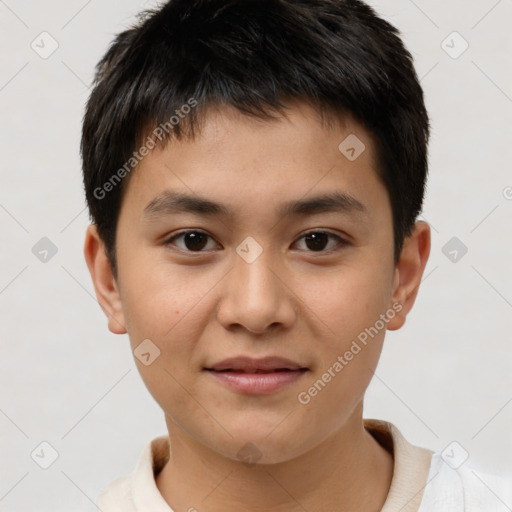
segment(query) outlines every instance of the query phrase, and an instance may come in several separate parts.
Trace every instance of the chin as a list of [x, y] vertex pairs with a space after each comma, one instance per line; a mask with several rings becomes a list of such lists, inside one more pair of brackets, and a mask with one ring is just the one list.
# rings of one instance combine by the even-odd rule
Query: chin
[[225, 446], [225, 452], [223, 455], [233, 460], [243, 462], [247, 465], [278, 464], [287, 462], [307, 452], [310, 448], [307, 443], [307, 440], [297, 432], [290, 432], [274, 426], [274, 429], [258, 430], [254, 436], [248, 435], [247, 431], [238, 433], [230, 431], [234, 436], [229, 441], [229, 446]]

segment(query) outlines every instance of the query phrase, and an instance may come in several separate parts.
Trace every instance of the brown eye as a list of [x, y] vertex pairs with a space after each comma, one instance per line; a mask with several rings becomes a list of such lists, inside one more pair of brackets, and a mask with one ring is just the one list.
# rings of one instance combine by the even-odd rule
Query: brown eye
[[203, 249], [206, 245], [207, 241], [207, 236], [202, 233], [194, 232], [183, 234], [184, 238], [184, 244], [187, 248], [187, 249], [195, 251]]
[[[307, 251], [312, 252], [329, 252], [333, 249], [340, 245], [344, 245], [344, 240], [340, 237], [329, 232], [321, 231], [316, 231], [307, 233], [300, 238], [301, 242], [303, 239]], [[337, 243], [332, 244], [326, 249], [329, 244], [329, 239], [333, 240], [337, 240]]]
[[328, 242], [329, 236], [325, 233], [312, 233], [305, 236], [305, 241], [308, 248], [314, 251], [320, 251], [324, 249]]
[[[188, 230], [190, 231], [185, 231], [178, 234], [169, 239], [165, 244], [168, 245], [176, 245], [180, 249], [186, 252], [201, 252], [208, 244], [209, 239], [214, 240], [206, 233], [201, 231], [193, 230]], [[180, 239], [182, 240], [181, 244], [174, 243], [175, 241]]]

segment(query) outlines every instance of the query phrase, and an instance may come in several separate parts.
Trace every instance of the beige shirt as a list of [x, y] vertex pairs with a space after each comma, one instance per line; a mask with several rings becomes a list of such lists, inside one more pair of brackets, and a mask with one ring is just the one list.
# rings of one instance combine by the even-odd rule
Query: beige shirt
[[[394, 463], [393, 477], [388, 495], [381, 512], [512, 512], [512, 475], [508, 473], [500, 476], [477, 471], [466, 462], [468, 454], [460, 444], [453, 442], [443, 452], [438, 453], [410, 444], [393, 424], [378, 420], [364, 419], [365, 427], [378, 442], [393, 455]], [[103, 512], [173, 512], [161, 495], [156, 485], [155, 477], [167, 462], [170, 453], [168, 436], [161, 436], [148, 443], [144, 449], [134, 472], [113, 482], [99, 495], [98, 508]]]

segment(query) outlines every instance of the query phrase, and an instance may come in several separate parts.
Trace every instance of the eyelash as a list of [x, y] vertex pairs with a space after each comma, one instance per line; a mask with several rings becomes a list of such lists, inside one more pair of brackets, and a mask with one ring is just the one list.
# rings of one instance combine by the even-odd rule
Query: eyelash
[[[338, 240], [338, 244], [334, 247], [330, 249], [326, 250], [316, 251], [309, 250], [305, 251], [314, 254], [329, 254], [336, 251], [341, 250], [344, 246], [348, 245], [348, 242], [340, 236], [328, 231], [317, 230], [313, 230], [305, 233], [300, 236], [298, 240], [304, 239], [307, 236], [313, 234], [325, 234], [329, 236]], [[188, 234], [193, 233], [197, 233], [202, 234], [212, 239], [214, 239], [209, 234], [201, 230], [197, 229], [191, 229], [189, 230], [181, 231], [165, 241], [164, 240], [164, 245], [173, 245], [173, 241]], [[195, 251], [178, 248], [181, 252], [193, 254], [199, 254], [207, 252], [203, 250]]]

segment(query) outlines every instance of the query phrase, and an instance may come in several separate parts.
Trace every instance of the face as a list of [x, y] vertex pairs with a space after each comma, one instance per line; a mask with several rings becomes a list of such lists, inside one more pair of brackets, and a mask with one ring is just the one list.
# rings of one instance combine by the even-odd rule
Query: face
[[[286, 461], [313, 449], [359, 415], [363, 397], [378, 361], [386, 329], [398, 328], [401, 305], [396, 302], [400, 281], [393, 260], [393, 232], [391, 208], [386, 190], [377, 176], [372, 138], [361, 125], [347, 118], [342, 126], [326, 129], [309, 106], [297, 105], [290, 109], [288, 117], [275, 121], [254, 120], [234, 111], [210, 112], [200, 135], [189, 141], [173, 141], [164, 149], [154, 149], [139, 165], [130, 180], [121, 208], [117, 230], [118, 302], [111, 310], [113, 332], [128, 332], [138, 368], [147, 387], [165, 413], [170, 427], [202, 446], [235, 461], [254, 445], [263, 463]], [[352, 133], [351, 144], [337, 147]], [[366, 147], [354, 146], [354, 134]]]

